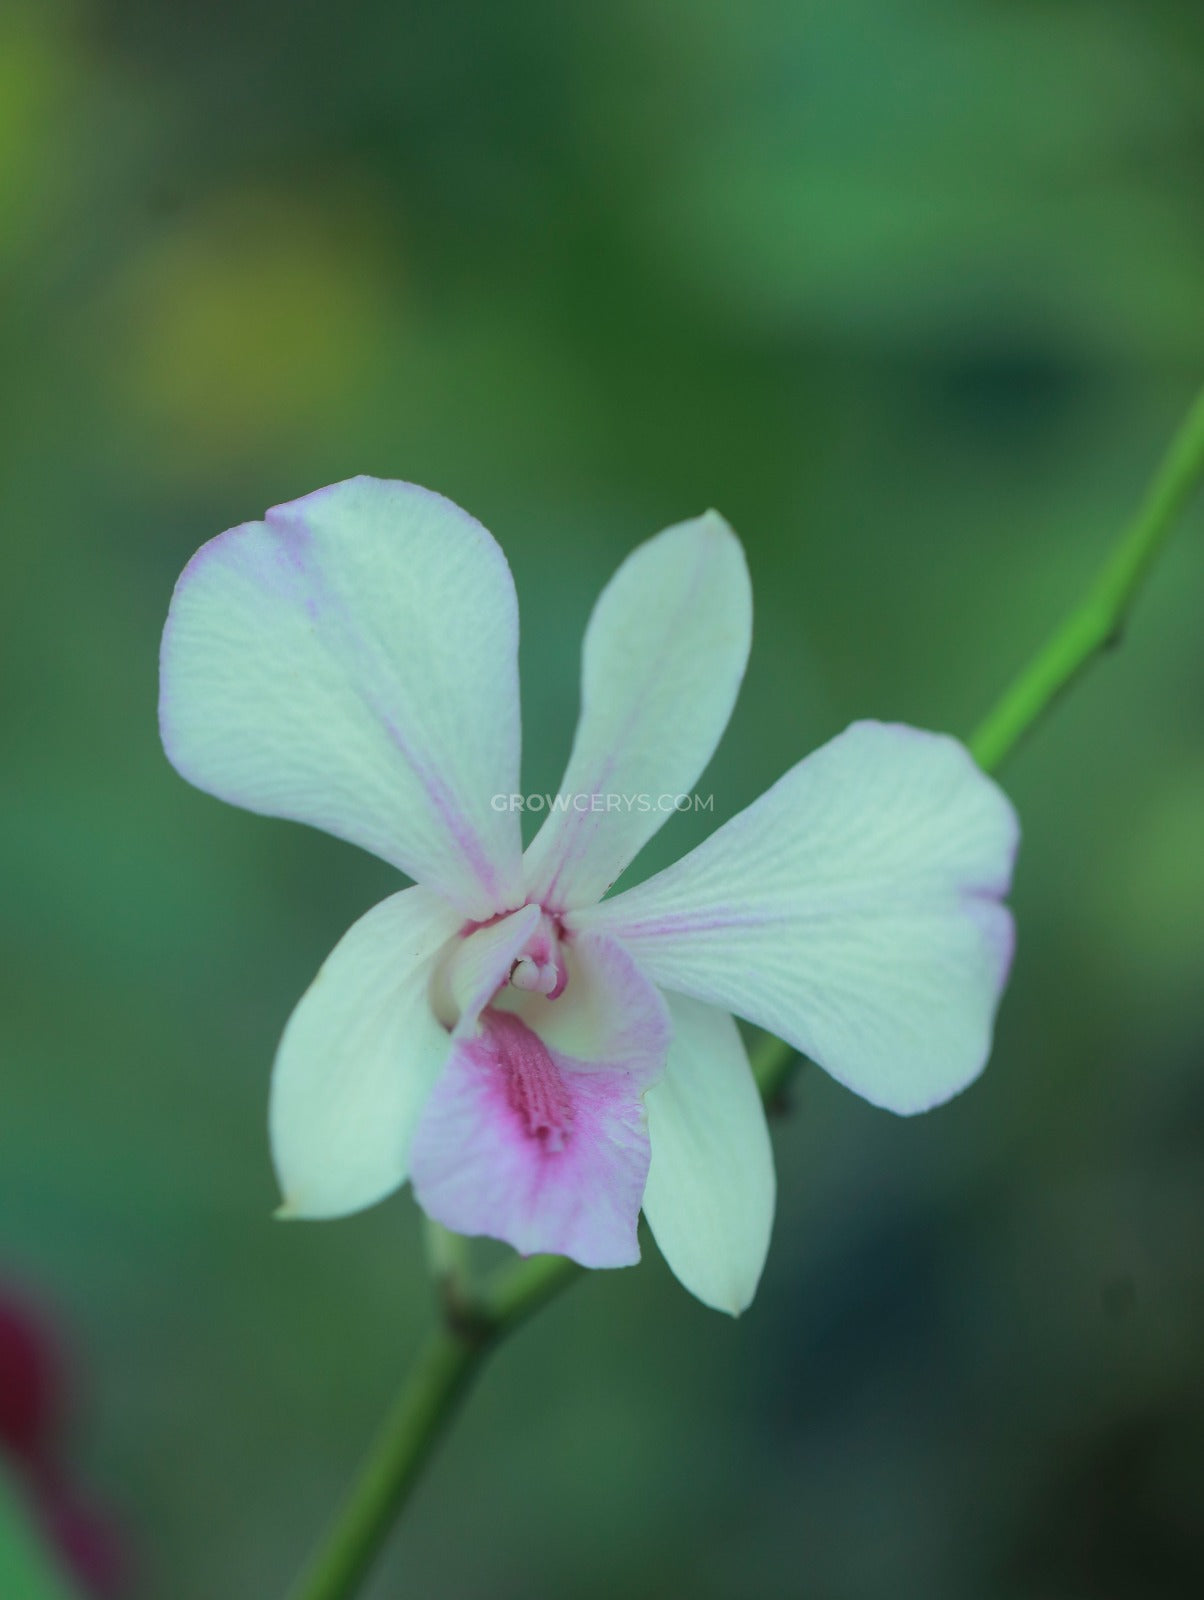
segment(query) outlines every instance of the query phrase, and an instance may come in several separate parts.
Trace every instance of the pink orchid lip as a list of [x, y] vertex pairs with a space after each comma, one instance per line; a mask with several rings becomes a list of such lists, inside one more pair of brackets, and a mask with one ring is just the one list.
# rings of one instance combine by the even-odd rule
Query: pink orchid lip
[[[639, 1256], [636, 1225], [652, 1156], [643, 1093], [662, 1073], [671, 1035], [665, 1003], [619, 944], [586, 934], [562, 952], [555, 924], [531, 903], [510, 935], [497, 929], [481, 931], [454, 951], [448, 989], [462, 1004], [450, 1055], [423, 1108], [410, 1153], [410, 1173], [419, 1202], [428, 1215], [458, 1233], [502, 1238], [522, 1254], [565, 1254], [592, 1268], [631, 1265]], [[542, 1003], [564, 994], [557, 1006]]]
[[551, 1053], [537, 1033], [515, 1014], [490, 1008], [483, 1015], [485, 1031], [496, 1057], [504, 1085], [507, 1102], [528, 1139], [538, 1140], [547, 1154], [554, 1154], [563, 1149], [572, 1132], [574, 1118], [572, 1098]]

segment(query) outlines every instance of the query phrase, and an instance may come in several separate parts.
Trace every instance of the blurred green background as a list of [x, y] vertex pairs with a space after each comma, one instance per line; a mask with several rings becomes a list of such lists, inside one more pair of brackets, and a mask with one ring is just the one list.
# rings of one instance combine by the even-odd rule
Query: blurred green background
[[[746, 540], [758, 609], [753, 661], [733, 726], [707, 778], [721, 820], [849, 719], [870, 714], [965, 733], [1091, 574], [1204, 372], [1204, 14], [1192, 0], [387, 0], [335, 9], [267, 0], [3, 0], [0, 4], [0, 520], [2, 591], [0, 1275], [54, 1311], [79, 1363], [76, 1469], [124, 1532], [137, 1600], [260, 1600], [279, 1595], [351, 1472], [431, 1313], [409, 1195], [341, 1224], [278, 1227], [264, 1125], [269, 1063], [286, 1015], [343, 929], [394, 884], [388, 868], [319, 835], [224, 808], [175, 777], [156, 740], [156, 649], [173, 579], [203, 539], [355, 471], [419, 480], [472, 509], [507, 548], [522, 601], [526, 787], [555, 787], [576, 714], [578, 641], [594, 593], [626, 550], [664, 524], [716, 504]], [[701, 1310], [649, 1250], [640, 1270], [591, 1276], [503, 1352], [419, 1493], [371, 1596], [895, 1600], [1156, 1600], [1204, 1593], [1204, 548], [1199, 507], [1150, 582], [1121, 649], [1102, 661], [1004, 773], [1027, 830], [1015, 895], [1021, 942], [992, 1065], [979, 1085], [939, 1114], [896, 1121], [810, 1072], [776, 1131], [781, 1210], [760, 1298], [738, 1324]], [[674, 857], [716, 819], [676, 817], [638, 863], [640, 875]]]

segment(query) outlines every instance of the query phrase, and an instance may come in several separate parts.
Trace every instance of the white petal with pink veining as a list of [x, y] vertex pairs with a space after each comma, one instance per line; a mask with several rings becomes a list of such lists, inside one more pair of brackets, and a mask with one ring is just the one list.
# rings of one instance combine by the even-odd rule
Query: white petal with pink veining
[[984, 1067], [1013, 948], [1013, 919], [1000, 901], [1009, 887], [1019, 828], [1011, 804], [956, 740], [900, 726], [857, 722], [804, 761], [683, 860], [632, 890], [570, 919], [571, 925], [610, 933], [625, 943], [656, 983], [747, 1017], [796, 1046], [865, 1098], [903, 1114], [927, 1109], [964, 1088]]
[[181, 774], [203, 789], [252, 810], [307, 822], [374, 852], [480, 919], [520, 903], [520, 845], [517, 814], [490, 805], [517, 788], [520, 731], [517, 673], [517, 607], [509, 568], [499, 547], [481, 525], [446, 499], [412, 485], [359, 477], [271, 510], [264, 521], [235, 527], [204, 546], [188, 565], [176, 589], [163, 639], [160, 710], [164, 747]]
[[[712, 512], [670, 528], [636, 549], [621, 565], [594, 606], [583, 648], [581, 711], [573, 749], [559, 792], [568, 805], [548, 817], [526, 856], [527, 877], [531, 895], [558, 909], [586, 905], [599, 898], [670, 815], [655, 804], [660, 796], [688, 792], [707, 764], [727, 724], [746, 665], [751, 637], [751, 589], [741, 545], [721, 516]], [[637, 804], [640, 794], [651, 798], [647, 810]]]

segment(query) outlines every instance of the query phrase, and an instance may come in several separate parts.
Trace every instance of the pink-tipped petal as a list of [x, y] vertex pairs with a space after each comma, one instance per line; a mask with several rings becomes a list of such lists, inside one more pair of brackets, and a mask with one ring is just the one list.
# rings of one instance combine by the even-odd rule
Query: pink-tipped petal
[[624, 951], [608, 939], [587, 936], [578, 941], [570, 956], [568, 987], [559, 999], [509, 989], [482, 1017], [478, 1031], [458, 1042], [422, 1113], [410, 1157], [415, 1196], [429, 1215], [459, 1233], [501, 1238], [523, 1254], [564, 1254], [589, 1267], [618, 1267], [638, 1261], [637, 1222], [650, 1160], [643, 1093], [662, 1071], [671, 1033], [664, 1003]]
[[527, 880], [531, 895], [557, 910], [596, 902], [670, 815], [658, 802], [689, 791], [707, 764], [727, 724], [746, 665], [751, 637], [751, 589], [741, 545], [722, 517], [712, 512], [670, 528], [636, 549], [620, 566], [596, 603], [583, 648], [581, 712], [569, 764], [560, 788], [563, 809], [552, 812], [526, 855]]
[[518, 814], [490, 803], [516, 790], [519, 756], [516, 599], [502, 551], [479, 523], [444, 498], [409, 484], [358, 477], [275, 508], [262, 521], [235, 527], [202, 547], [176, 587], [162, 644], [160, 716], [164, 748], [181, 774], [202, 789], [254, 811], [305, 822], [366, 848], [445, 896], [467, 916], [483, 918], [521, 901]]
[[1009, 801], [954, 739], [897, 725], [861, 722], [820, 748], [682, 861], [632, 890], [567, 920], [570, 926], [608, 932], [629, 947], [651, 978], [665, 987], [742, 1015], [791, 1043], [864, 1098], [902, 1114], [923, 1111], [949, 1098], [978, 1076], [989, 1054], [994, 1018], [1014, 946], [1012, 918], [1000, 900], [1009, 891], [1018, 823]]

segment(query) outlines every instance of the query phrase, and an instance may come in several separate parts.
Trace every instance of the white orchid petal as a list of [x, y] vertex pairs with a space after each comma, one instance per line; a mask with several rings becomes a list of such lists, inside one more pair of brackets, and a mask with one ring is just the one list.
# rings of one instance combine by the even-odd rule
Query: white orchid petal
[[365, 847], [449, 899], [468, 916], [485, 917], [521, 901], [518, 815], [491, 806], [491, 799], [516, 789], [519, 757], [516, 602], [510, 572], [500, 548], [475, 520], [440, 496], [407, 484], [359, 478], [313, 493], [221, 535], [199, 550], [177, 585], [163, 639], [160, 710], [164, 746], [179, 772], [199, 787], [250, 810], [306, 822]]
[[[742, 548], [719, 514], [712, 512], [670, 528], [636, 549], [621, 565], [597, 601], [586, 635], [583, 652], [581, 712], [573, 749], [560, 792], [568, 804], [548, 817], [526, 856], [527, 881], [533, 895], [554, 908], [583, 906], [599, 899], [668, 816], [655, 803], [658, 796], [688, 792], [710, 759], [728, 721], [746, 665], [751, 635], [751, 592]], [[648, 795], [652, 803], [641, 810], [639, 795]]]
[[642, 1208], [664, 1258], [681, 1283], [707, 1306], [736, 1315], [746, 1308], [753, 1298], [767, 1254], [775, 1204], [774, 1164], [763, 1106], [738, 1029], [731, 1015], [682, 996], [667, 997], [674, 1032], [664, 1076], [646, 1092], [652, 1159]]
[[421, 1109], [448, 1055], [451, 1040], [434, 1015], [429, 994], [434, 962], [461, 923], [459, 916], [428, 890], [413, 886], [380, 903], [356, 922], [336, 947], [288, 1020], [273, 1070], [270, 1110], [271, 1142], [287, 1215], [310, 1217], [338, 1216], [371, 1205], [401, 1184], [406, 1178], [409, 1146]]
[[1011, 804], [956, 740], [902, 726], [856, 723], [804, 761], [681, 862], [628, 892], [570, 919], [573, 926], [609, 932], [623, 941], [656, 983], [747, 1017], [796, 1046], [864, 1098], [903, 1114], [929, 1109], [962, 1089], [979, 1074], [989, 1054], [994, 1016], [1014, 948], [1012, 918], [1000, 900], [1008, 891], [1019, 828]]

